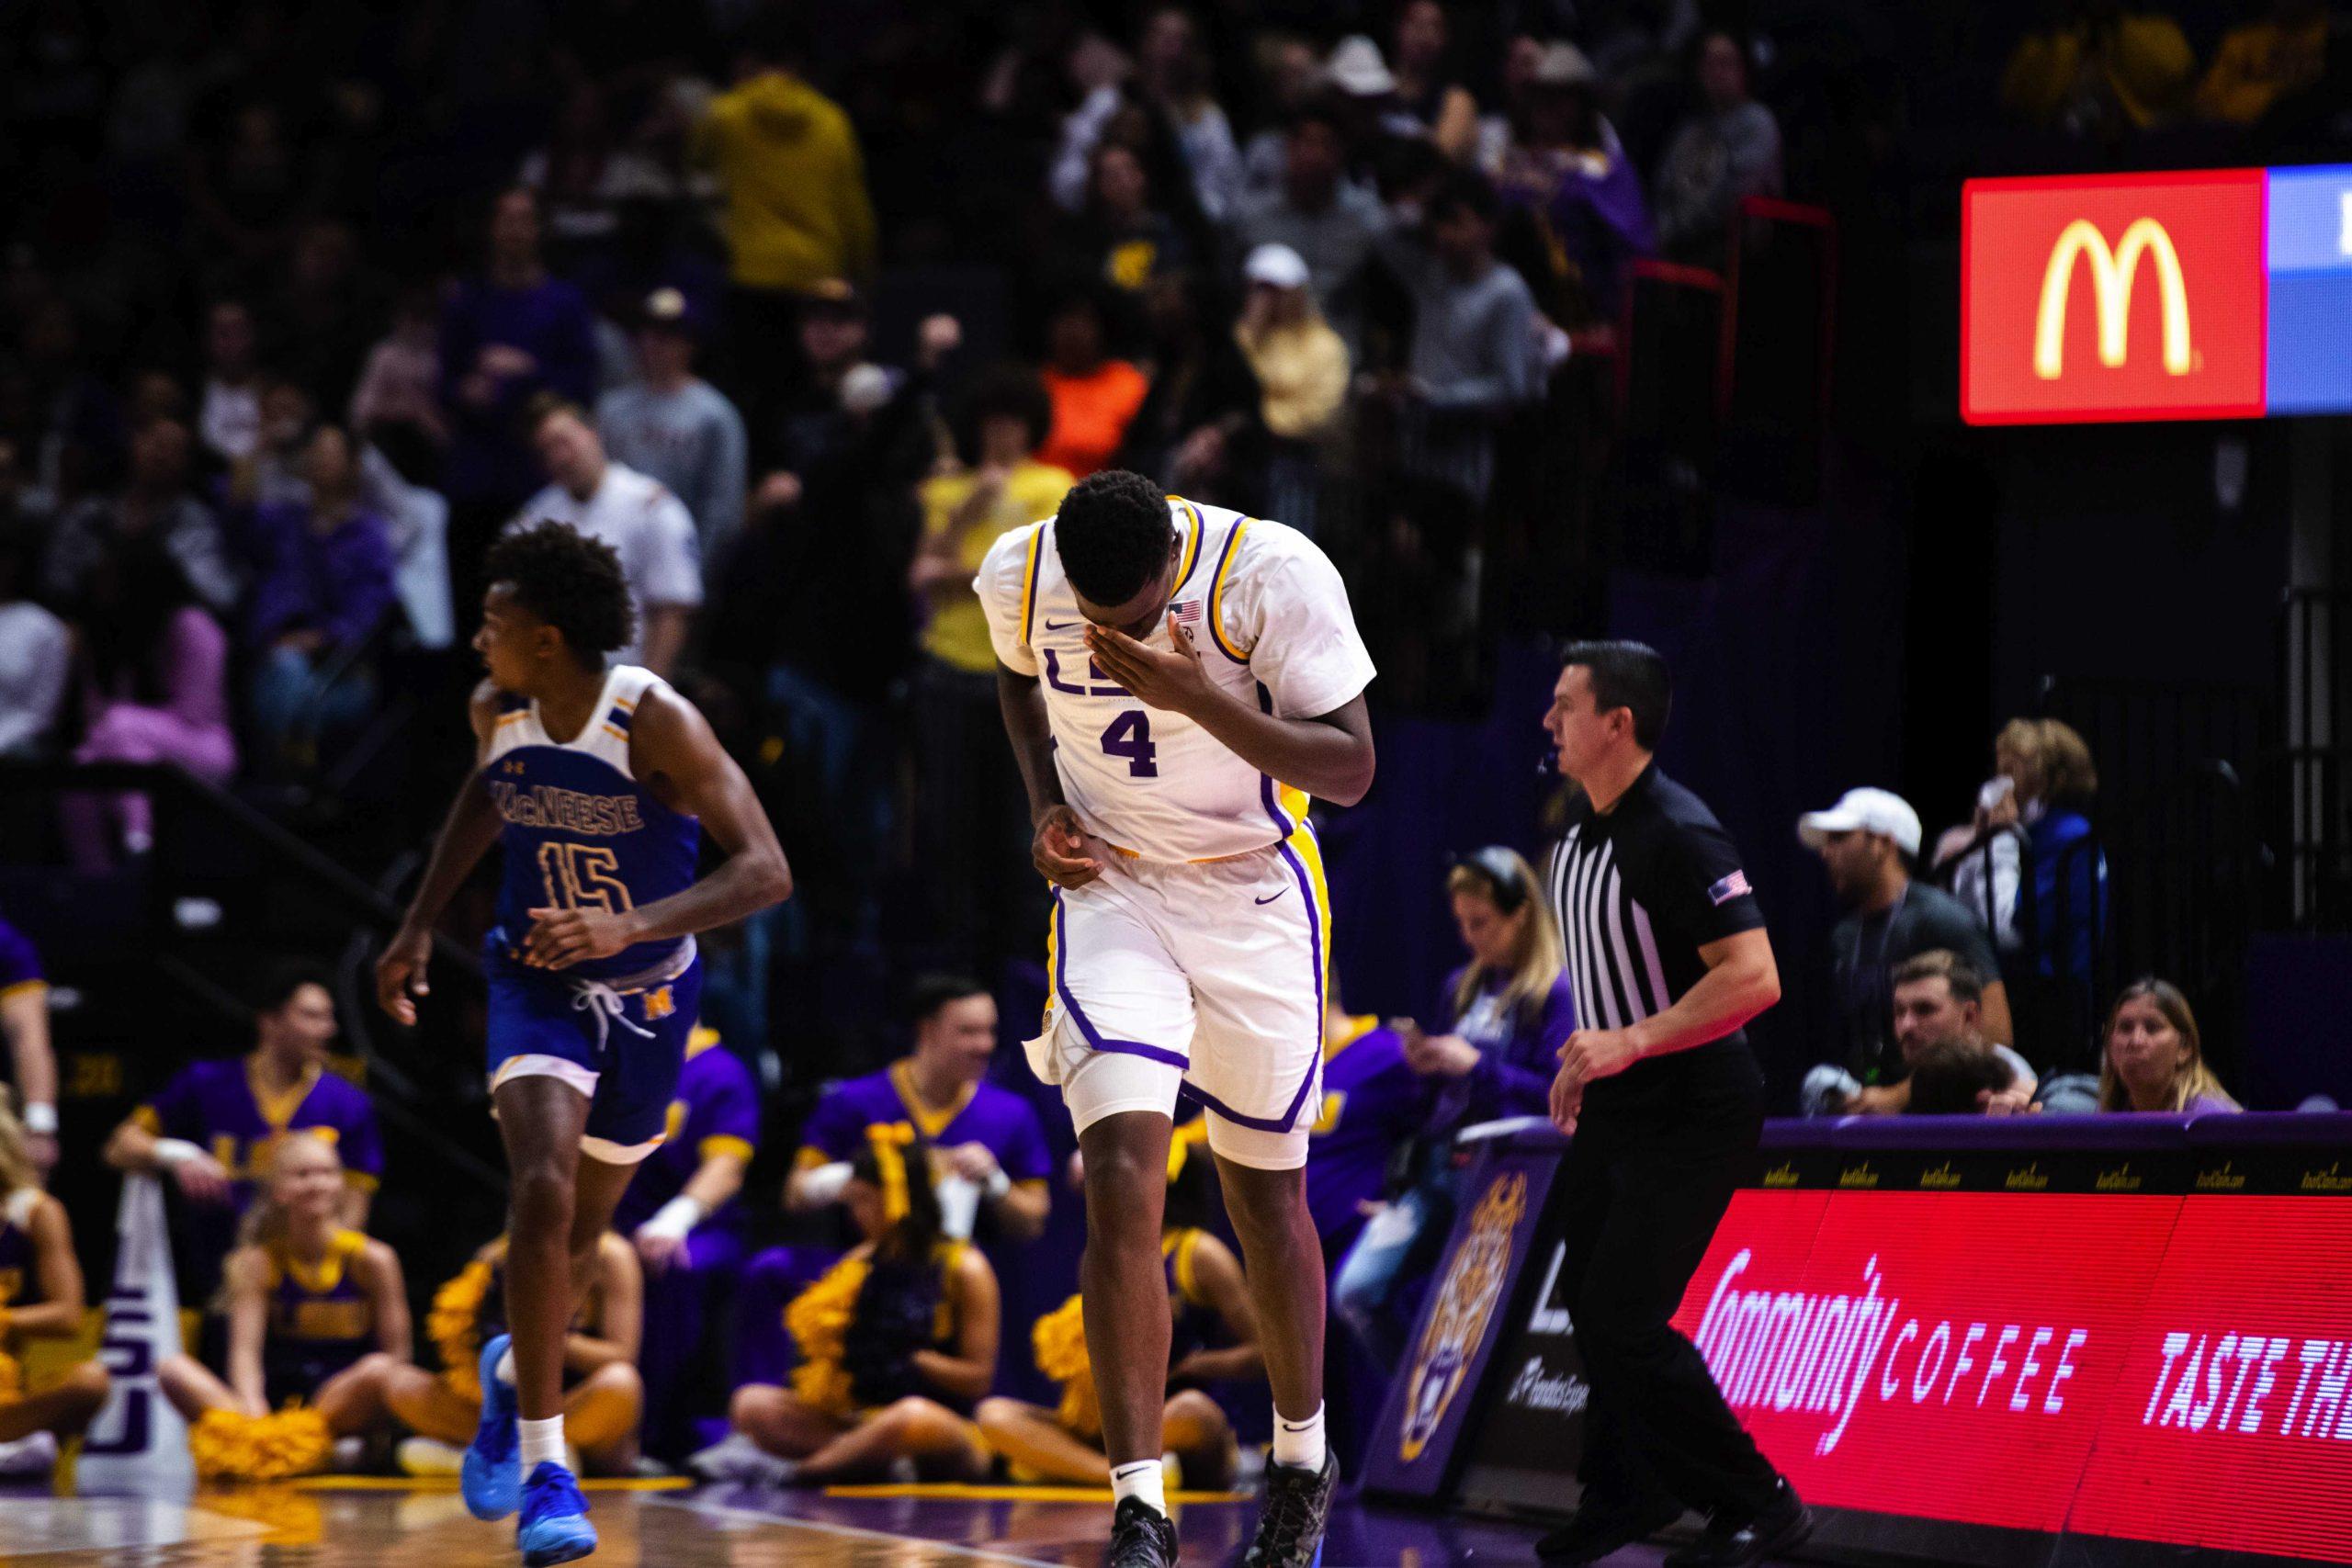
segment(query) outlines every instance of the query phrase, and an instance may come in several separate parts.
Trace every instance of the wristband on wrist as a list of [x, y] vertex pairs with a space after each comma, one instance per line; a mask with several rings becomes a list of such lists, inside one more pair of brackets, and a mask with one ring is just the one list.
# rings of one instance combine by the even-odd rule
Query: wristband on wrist
[[58, 1130], [58, 1118], [55, 1105], [50, 1102], [33, 1101], [23, 1106], [21, 1119], [22, 1124], [28, 1133], [39, 1135], [53, 1135]]
[[639, 1235], [650, 1235], [682, 1241], [706, 1216], [707, 1212], [701, 1202], [690, 1195], [681, 1194], [670, 1201], [639, 1228]]
[[153, 1156], [159, 1164], [167, 1167], [174, 1167], [188, 1159], [201, 1156], [204, 1152], [198, 1145], [187, 1140], [174, 1138], [156, 1139], [153, 1149]]
[[1000, 1200], [1011, 1190], [1012, 1182], [1007, 1172], [1000, 1167], [992, 1171], [984, 1185], [985, 1195], [991, 1201]]
[[813, 1203], [831, 1202], [840, 1197], [850, 1178], [852, 1167], [848, 1161], [838, 1161], [809, 1170], [802, 1179], [801, 1189], [805, 1200]]

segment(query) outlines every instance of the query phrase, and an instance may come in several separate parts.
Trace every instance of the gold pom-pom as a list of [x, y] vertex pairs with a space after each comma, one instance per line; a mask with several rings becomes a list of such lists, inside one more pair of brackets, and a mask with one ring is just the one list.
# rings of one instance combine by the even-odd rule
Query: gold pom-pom
[[853, 1255], [841, 1260], [786, 1306], [784, 1322], [797, 1346], [800, 1360], [792, 1372], [792, 1390], [803, 1404], [842, 1418], [851, 1414], [853, 1394], [849, 1374], [839, 1365], [845, 1337], [868, 1271], [868, 1259]]
[[1082, 1297], [1074, 1294], [1063, 1305], [1037, 1320], [1033, 1328], [1033, 1344], [1037, 1368], [1048, 1377], [1065, 1385], [1057, 1416], [1063, 1426], [1080, 1437], [1092, 1438], [1101, 1433], [1101, 1411], [1084, 1334]]
[[427, 1336], [435, 1345], [442, 1361], [444, 1380], [453, 1391], [468, 1401], [479, 1402], [481, 1395], [478, 1363], [481, 1350], [481, 1315], [494, 1272], [489, 1260], [476, 1260], [437, 1290], [426, 1320]]
[[273, 1480], [311, 1473], [325, 1468], [334, 1442], [323, 1415], [312, 1408], [292, 1406], [257, 1418], [229, 1410], [209, 1410], [190, 1429], [189, 1445], [198, 1475], [207, 1480]]

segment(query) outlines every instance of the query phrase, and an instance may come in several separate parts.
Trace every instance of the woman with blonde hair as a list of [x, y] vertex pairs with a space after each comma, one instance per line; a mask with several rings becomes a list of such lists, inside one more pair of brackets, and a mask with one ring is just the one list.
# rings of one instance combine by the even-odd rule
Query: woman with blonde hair
[[74, 1250], [71, 1226], [62, 1203], [41, 1190], [39, 1169], [9, 1090], [0, 1086], [0, 1474], [16, 1475], [46, 1471], [55, 1461], [58, 1439], [78, 1436], [105, 1403], [110, 1383], [106, 1368], [95, 1359], [80, 1362], [39, 1392], [29, 1392], [17, 1357], [27, 1338], [70, 1338], [80, 1333], [85, 1308], [84, 1280]]
[[412, 1328], [401, 1264], [390, 1247], [344, 1224], [345, 1172], [334, 1143], [311, 1132], [287, 1134], [276, 1155], [268, 1194], [247, 1214], [240, 1244], [224, 1264], [227, 1333], [219, 1372], [185, 1353], [161, 1364], [157, 1378], [165, 1394], [192, 1423], [191, 1440], [200, 1472], [261, 1480], [323, 1467], [332, 1441], [388, 1429], [387, 1382], [411, 1358]]
[[1395, 1366], [1402, 1357], [1419, 1292], [1453, 1223], [1460, 1173], [1453, 1138], [1464, 1126], [1510, 1116], [1545, 1116], [1559, 1052], [1577, 1026], [1556, 919], [1526, 860], [1506, 846], [1487, 846], [1461, 860], [1448, 874], [1447, 887], [1459, 932], [1472, 957], [1447, 979], [1440, 1003], [1440, 1031], [1431, 1036], [1411, 1019], [1392, 1020], [1412, 1069], [1437, 1085], [1435, 1105], [1409, 1156], [1404, 1190], [1371, 1220], [1340, 1263], [1332, 1284], [1332, 1304], [1378, 1365]]
[[2237, 1112], [2243, 1109], [2227, 1094], [2202, 1057], [2200, 1032], [2184, 993], [2166, 981], [2151, 976], [2133, 981], [2118, 997], [2107, 1021], [2100, 1075], [2099, 1105], [2100, 1111], [2203, 1114]]

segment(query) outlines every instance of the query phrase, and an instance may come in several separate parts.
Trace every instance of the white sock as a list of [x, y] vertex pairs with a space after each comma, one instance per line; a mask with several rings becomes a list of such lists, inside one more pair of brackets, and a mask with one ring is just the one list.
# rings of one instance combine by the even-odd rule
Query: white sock
[[526, 1479], [542, 1461], [566, 1467], [566, 1453], [562, 1416], [541, 1420], [521, 1419], [517, 1423], [520, 1440], [520, 1469]]
[[1160, 1460], [1136, 1461], [1112, 1469], [1111, 1479], [1114, 1509], [1119, 1503], [1130, 1497], [1140, 1498], [1155, 1511], [1167, 1515], [1163, 1469]]
[[516, 1373], [514, 1351], [511, 1345], [493, 1368], [493, 1374], [497, 1381], [510, 1387], [514, 1386], [516, 1381]]
[[1320, 1472], [1326, 1456], [1325, 1408], [1319, 1404], [1313, 1416], [1304, 1422], [1292, 1422], [1275, 1411], [1271, 1459], [1273, 1463]]

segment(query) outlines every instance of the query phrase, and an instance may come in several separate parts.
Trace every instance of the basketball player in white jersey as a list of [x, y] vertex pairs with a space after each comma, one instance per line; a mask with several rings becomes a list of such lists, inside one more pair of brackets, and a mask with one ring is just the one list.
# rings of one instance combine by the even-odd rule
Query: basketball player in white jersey
[[1001, 706], [1032, 804], [1035, 863], [1055, 886], [1046, 1018], [1028, 1054], [1041, 1078], [1059, 1086], [1084, 1154], [1089, 1241], [1082, 1267], [1086, 1335], [1101, 1400], [1115, 1507], [1111, 1568], [1161, 1568], [1177, 1559], [1159, 1466], [1170, 1319], [1160, 1247], [1165, 1165], [1180, 1086], [1201, 1100], [1259, 1321], [1277, 1418], [1263, 1507], [1247, 1568], [1314, 1568], [1338, 1472], [1323, 1433], [1324, 1273], [1303, 1173], [1319, 1077], [1329, 907], [1307, 798], [1353, 805], [1370, 787], [1375, 758], [1363, 693], [1374, 673], [1337, 571], [1309, 539], [1284, 525], [1165, 496], [1143, 476], [1115, 469], [1092, 475], [1070, 491], [1054, 518], [1001, 537], [975, 580], [999, 660]]

